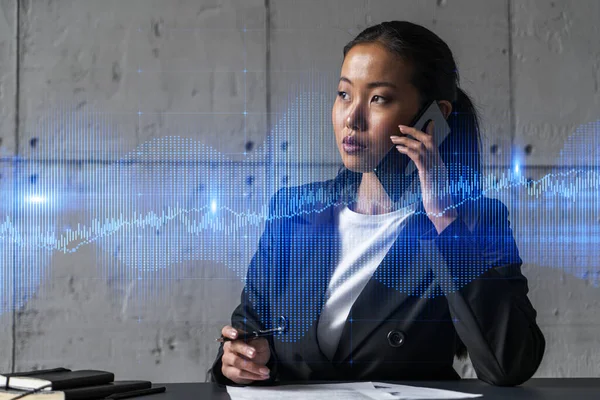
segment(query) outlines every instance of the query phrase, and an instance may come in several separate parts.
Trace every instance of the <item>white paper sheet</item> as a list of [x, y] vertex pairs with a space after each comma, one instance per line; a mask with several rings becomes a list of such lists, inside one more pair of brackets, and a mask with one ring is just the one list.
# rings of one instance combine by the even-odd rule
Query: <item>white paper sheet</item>
[[481, 394], [475, 394], [439, 389], [402, 385], [392, 384], [377, 382], [373, 382], [374, 387], [379, 391], [384, 391], [394, 396], [393, 399], [460, 399], [481, 397]]
[[[253, 400], [257, 399], [266, 400], [304, 400], [308, 399], [315, 400], [375, 400], [394, 399], [396, 398], [388, 393], [376, 391], [372, 383], [368, 382], [358, 382], [356, 383], [324, 384], [287, 385], [268, 387], [239, 387], [227, 386], [227, 390], [232, 400]], [[374, 397], [368, 392], [375, 392], [384, 397]]]
[[415, 399], [452, 399], [473, 398], [483, 396], [479, 394], [472, 394], [446, 390], [373, 382], [356, 382], [354, 383], [320, 384], [307, 384], [261, 387], [239, 387], [227, 386], [227, 390], [232, 400], [252, 400], [256, 399], [267, 400], [302, 400], [306, 399], [321, 400], [392, 400]]

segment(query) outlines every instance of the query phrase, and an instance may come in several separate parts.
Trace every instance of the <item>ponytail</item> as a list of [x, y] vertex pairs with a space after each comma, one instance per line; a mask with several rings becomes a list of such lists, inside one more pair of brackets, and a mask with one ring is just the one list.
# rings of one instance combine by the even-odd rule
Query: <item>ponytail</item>
[[441, 156], [448, 170], [450, 181], [456, 184], [461, 181], [469, 184], [461, 187], [455, 187], [454, 193], [455, 201], [460, 201], [468, 197], [477, 196], [481, 190], [480, 127], [480, 118], [473, 102], [461, 88], [457, 87], [457, 97], [453, 105], [453, 109], [447, 120], [451, 130], [449, 135], [440, 147]]

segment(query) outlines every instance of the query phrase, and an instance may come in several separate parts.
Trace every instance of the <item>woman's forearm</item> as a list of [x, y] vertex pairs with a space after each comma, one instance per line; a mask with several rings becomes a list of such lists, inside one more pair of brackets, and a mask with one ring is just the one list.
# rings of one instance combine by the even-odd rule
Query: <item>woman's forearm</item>
[[471, 232], [460, 218], [454, 221], [439, 235], [419, 241], [421, 245], [429, 248], [431, 265], [437, 280], [446, 296], [455, 328], [468, 350], [475, 370], [479, 378], [491, 384], [508, 386], [519, 384], [529, 379], [536, 371], [541, 361], [545, 348], [545, 339], [535, 320], [536, 312], [527, 297], [527, 281], [520, 271], [521, 262], [508, 223], [506, 207], [502, 206], [493, 209], [487, 221], [489, 225]]

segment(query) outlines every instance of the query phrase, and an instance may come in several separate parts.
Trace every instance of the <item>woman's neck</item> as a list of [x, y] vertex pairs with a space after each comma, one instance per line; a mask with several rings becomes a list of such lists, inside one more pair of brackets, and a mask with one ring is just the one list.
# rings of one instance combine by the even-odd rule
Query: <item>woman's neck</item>
[[394, 211], [394, 206], [392, 201], [374, 172], [369, 173], [363, 173], [360, 185], [357, 192], [356, 200], [353, 204], [350, 210], [363, 214], [374, 215], [388, 213]]

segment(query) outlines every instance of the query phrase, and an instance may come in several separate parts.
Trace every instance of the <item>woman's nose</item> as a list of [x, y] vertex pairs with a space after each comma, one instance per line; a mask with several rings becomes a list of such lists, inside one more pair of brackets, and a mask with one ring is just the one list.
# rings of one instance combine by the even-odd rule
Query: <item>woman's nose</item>
[[345, 122], [346, 128], [357, 131], [363, 131], [367, 129], [366, 119], [364, 115], [358, 107], [352, 110], [347, 116]]

